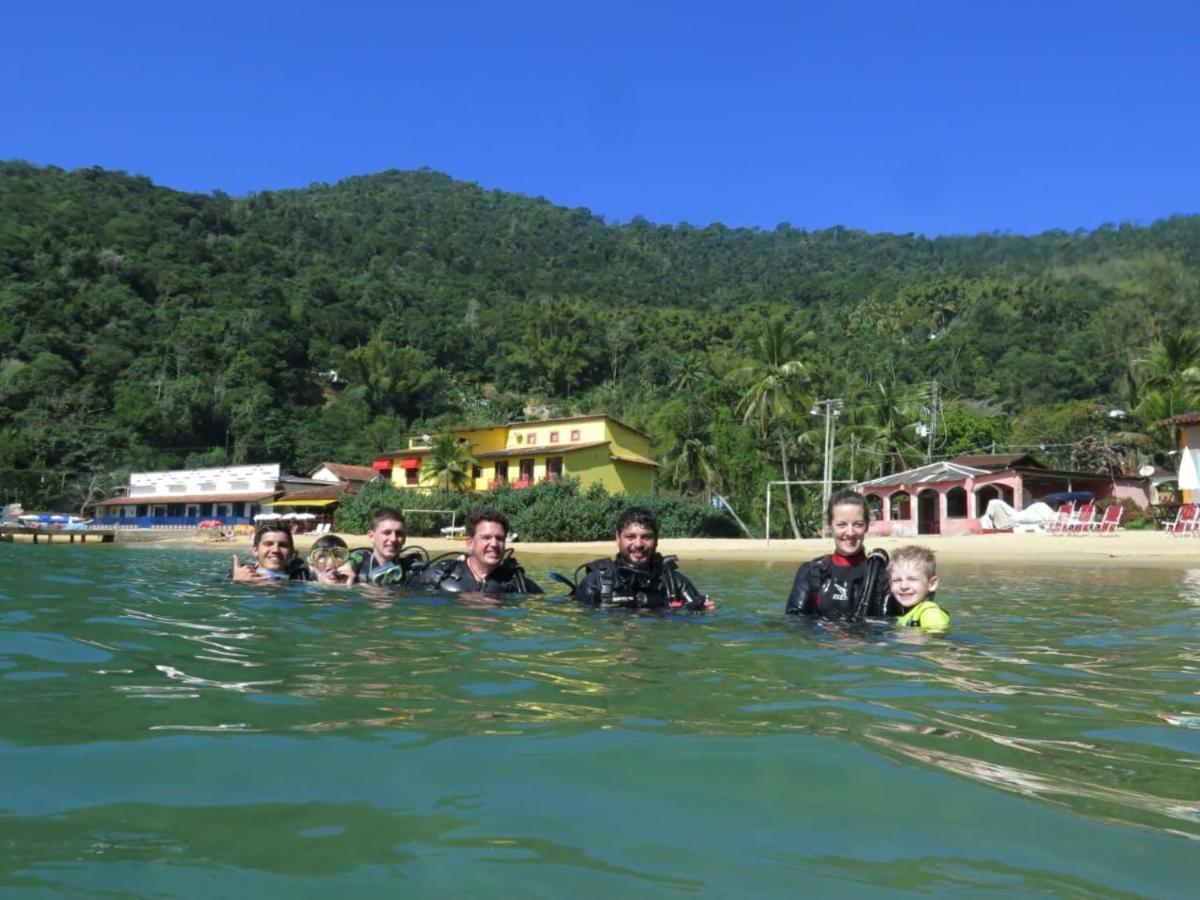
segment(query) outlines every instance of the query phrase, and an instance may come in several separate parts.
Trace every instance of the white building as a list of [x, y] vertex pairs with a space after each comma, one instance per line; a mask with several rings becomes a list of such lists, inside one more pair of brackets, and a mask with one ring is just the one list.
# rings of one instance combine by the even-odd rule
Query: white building
[[278, 463], [132, 473], [126, 493], [97, 503], [97, 521], [126, 522], [144, 527], [156, 525], [190, 525], [203, 518], [218, 518], [229, 524], [252, 521], [254, 515], [281, 491], [281, 469]]

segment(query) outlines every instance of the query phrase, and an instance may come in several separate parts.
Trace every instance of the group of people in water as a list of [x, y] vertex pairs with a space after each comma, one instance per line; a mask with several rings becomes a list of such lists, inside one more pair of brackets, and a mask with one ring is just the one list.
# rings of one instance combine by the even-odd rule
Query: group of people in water
[[[375, 509], [367, 536], [370, 546], [353, 550], [336, 534], [316, 539], [306, 560], [297, 555], [292, 535], [286, 526], [265, 523], [255, 531], [252, 548], [254, 561], [243, 563], [234, 555], [232, 577], [236, 582], [312, 581], [329, 584], [365, 584], [478, 595], [539, 594], [544, 592], [525, 572], [507, 546], [509, 524], [506, 516], [490, 508], [475, 509], [464, 522], [466, 550], [431, 560], [422, 548], [407, 548], [404, 514], [388, 506]], [[863, 494], [846, 489], [830, 498], [825, 520], [833, 533], [834, 551], [802, 565], [797, 572], [785, 607], [788, 614], [849, 621], [882, 618], [931, 631], [945, 631], [951, 619], [934, 598], [938, 583], [934, 553], [921, 546], [900, 547], [890, 556], [880, 548], [867, 554], [864, 544], [870, 523], [870, 509]], [[703, 610], [716, 605], [679, 570], [675, 557], [658, 553], [658, 522], [651, 510], [635, 506], [625, 511], [615, 524], [616, 555], [580, 565], [572, 579], [551, 572], [551, 578], [566, 585], [577, 602], [598, 607]]]

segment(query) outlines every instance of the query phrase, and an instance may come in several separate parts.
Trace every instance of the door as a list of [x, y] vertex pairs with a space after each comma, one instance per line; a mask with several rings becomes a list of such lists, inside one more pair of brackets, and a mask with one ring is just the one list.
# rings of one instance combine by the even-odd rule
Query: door
[[928, 489], [920, 492], [917, 505], [918, 524], [918, 534], [940, 534], [940, 497], [936, 491]]

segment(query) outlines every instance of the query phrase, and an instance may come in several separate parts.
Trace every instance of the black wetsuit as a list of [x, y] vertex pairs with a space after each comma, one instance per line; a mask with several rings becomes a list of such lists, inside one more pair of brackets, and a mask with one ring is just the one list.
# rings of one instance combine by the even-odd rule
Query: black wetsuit
[[[833, 619], [854, 618], [860, 602], [868, 569], [867, 556], [863, 553], [847, 558], [835, 553], [818, 558], [802, 565], [797, 572], [786, 607], [786, 613]], [[904, 610], [890, 595], [886, 571], [882, 570], [879, 574], [865, 613], [869, 617], [897, 616]]]
[[359, 583], [369, 583], [384, 586], [397, 586], [407, 583], [424, 568], [426, 562], [423, 551], [402, 554], [398, 559], [381, 564], [377, 562], [372, 548], [365, 548], [352, 551], [349, 559], [355, 572], [354, 582]]
[[521, 594], [542, 594], [542, 590], [533, 580], [526, 576], [522, 567], [512, 557], [508, 557], [482, 581], [472, 572], [465, 556], [451, 559], [444, 559], [434, 563], [414, 577], [407, 585], [414, 588], [431, 588], [454, 593]]
[[574, 591], [574, 598], [580, 602], [595, 606], [621, 606], [639, 608], [661, 608], [685, 606], [691, 609], [704, 607], [705, 597], [688, 578], [678, 571], [674, 557], [664, 557], [656, 552], [645, 566], [638, 567], [619, 555], [614, 559], [598, 559], [584, 565], [586, 574]]
[[305, 561], [298, 557], [293, 557], [284, 571], [280, 572], [267, 569], [259, 565], [254, 566], [256, 574], [263, 576], [272, 581], [317, 581], [316, 576], [311, 571]]

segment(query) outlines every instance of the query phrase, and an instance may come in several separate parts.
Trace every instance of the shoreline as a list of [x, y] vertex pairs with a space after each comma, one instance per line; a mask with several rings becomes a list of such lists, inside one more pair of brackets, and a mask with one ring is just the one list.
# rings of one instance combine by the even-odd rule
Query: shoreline
[[[880, 547], [889, 552], [900, 546], [915, 544], [927, 546], [937, 554], [939, 562], [951, 564], [1061, 566], [1097, 565], [1171, 569], [1200, 568], [1200, 538], [1177, 537], [1154, 531], [1130, 531], [1109, 535], [1058, 535], [1027, 533], [954, 536], [926, 535], [908, 538], [885, 537], [867, 540], [868, 549]], [[830, 552], [830, 539], [771, 540], [700, 538], [665, 538], [660, 541], [660, 552], [677, 555], [682, 563], [715, 561], [738, 563], [777, 562], [800, 563]], [[520, 557], [556, 557], [583, 560], [612, 556], [616, 547], [613, 540], [586, 542], [517, 542], [508, 546]], [[179, 546], [247, 554], [251, 544], [249, 536], [218, 542], [190, 535], [151, 536], [116, 543], [125, 546]], [[465, 550], [461, 539], [411, 537], [407, 544], [421, 546], [433, 556]], [[296, 550], [306, 554], [318, 535], [296, 534]], [[368, 544], [364, 535], [339, 534], [351, 548]]]

